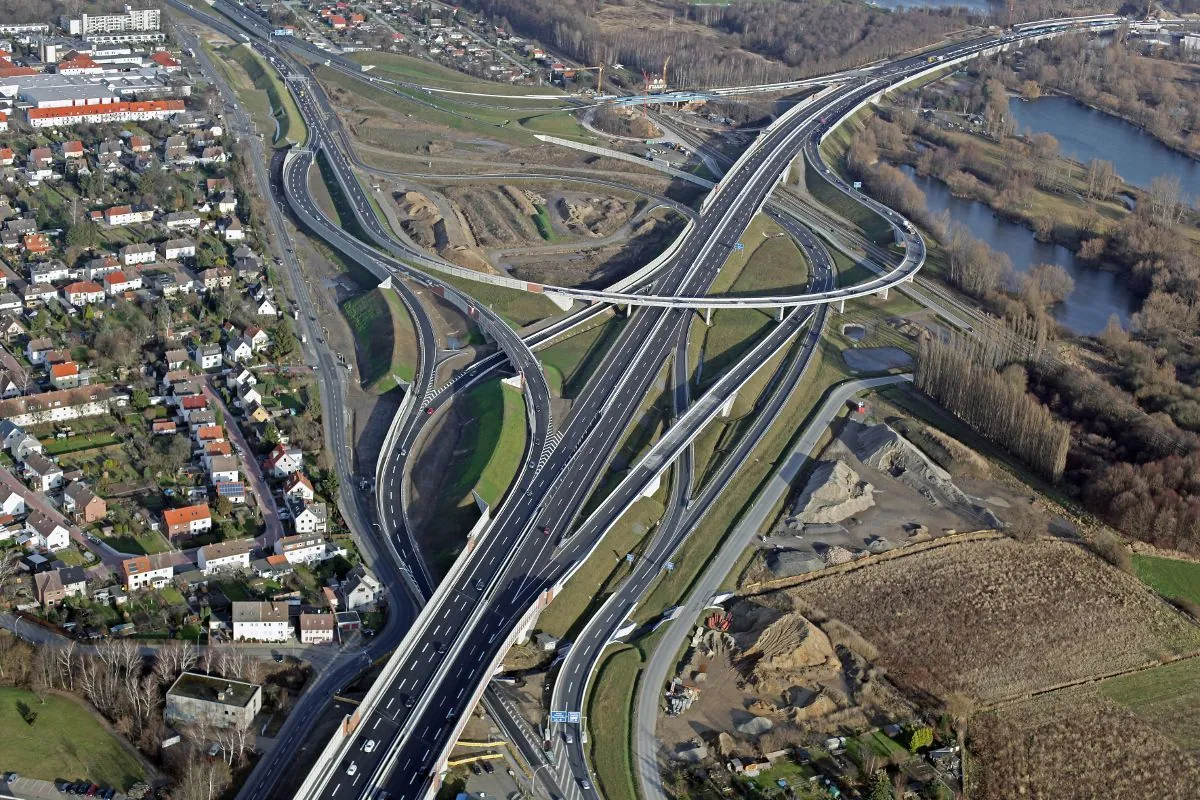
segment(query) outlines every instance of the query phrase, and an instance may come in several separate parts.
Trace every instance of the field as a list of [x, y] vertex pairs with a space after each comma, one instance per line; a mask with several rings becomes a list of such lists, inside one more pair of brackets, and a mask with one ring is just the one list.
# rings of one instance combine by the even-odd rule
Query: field
[[901, 686], [944, 699], [957, 695], [986, 703], [1131, 668], [1172, 655], [1193, 652], [1200, 646], [1200, 630], [1145, 590], [1135, 578], [1111, 568], [1073, 545], [1044, 541], [1021, 544], [1009, 539], [948, 546], [813, 581], [795, 590], [795, 595], [829, 618], [845, 622], [880, 650], [880, 663]]
[[1148, 670], [1107, 680], [1100, 685], [1100, 690], [1106, 697], [1117, 702], [1189, 752], [1200, 755], [1200, 660], [1189, 659]]
[[373, 290], [348, 300], [342, 304], [342, 310], [354, 333], [358, 354], [359, 376], [363, 386], [372, 392], [383, 393], [395, 387], [395, 378], [408, 382], [414, 377], [418, 359], [413, 325], [405, 307], [394, 291]]
[[1134, 713], [1105, 696], [1106, 683], [1098, 691], [1093, 688], [1074, 689], [1047, 697], [1041, 697], [976, 717], [969, 726], [973, 788], [968, 795], [981, 800], [1007, 800], [1020, 797], [1058, 799], [1154, 797], [1169, 800], [1183, 800], [1200, 796], [1200, 763], [1192, 754], [1185, 752]]
[[[138, 761], [101, 724], [87, 709], [70, 699], [54, 695], [47, 696], [44, 705], [36, 694], [11, 687], [0, 687], [0, 728], [6, 732], [0, 739], [0, 769], [15, 771], [25, 777], [52, 781], [59, 778], [78, 780], [87, 779], [98, 783], [123, 789], [143, 778], [143, 771]], [[20, 710], [26, 707], [29, 715], [37, 714], [31, 725], [27, 723]]]
[[555, 317], [565, 313], [544, 296], [471, 280], [447, 274], [438, 274], [438, 279], [455, 287], [486, 305], [502, 317], [505, 322], [517, 329], [536, 321], [550, 317]]
[[[480, 79], [426, 60], [403, 55], [377, 52], [364, 52], [351, 55], [352, 59], [360, 63], [377, 65], [374, 73], [382, 77], [417, 83], [421, 85], [463, 91], [500, 95], [523, 95], [534, 94], [561, 98], [564, 102], [568, 99], [560, 89], [549, 87], [516, 87], [506, 84]], [[528, 101], [532, 107], [542, 108], [553, 107], [553, 103], [537, 100]], [[514, 99], [505, 99], [504, 103], [511, 103]]]
[[1133, 564], [1137, 577], [1164, 597], [1175, 600], [1186, 600], [1200, 604], [1200, 563], [1176, 559], [1138, 554], [1133, 556]]

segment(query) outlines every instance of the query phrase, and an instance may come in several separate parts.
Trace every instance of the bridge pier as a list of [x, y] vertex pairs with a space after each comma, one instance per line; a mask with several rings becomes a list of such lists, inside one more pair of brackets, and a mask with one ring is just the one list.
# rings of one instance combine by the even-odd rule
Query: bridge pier
[[385, 278], [378, 284], [378, 288], [382, 290], [392, 289], [392, 276], [390, 275]]
[[544, 292], [544, 294], [555, 306], [564, 311], [569, 311], [574, 303], [573, 299], [565, 295], [553, 292]]
[[844, 314], [845, 299], [843, 298], [838, 300], [836, 304], [836, 308], [838, 313]]
[[885, 287], [875, 293], [877, 297], [884, 301], [887, 301], [889, 297], [889, 287]]
[[711, 307], [704, 309], [704, 318], [706, 326], [711, 327], [712, 323], [711, 321], [713, 309]]
[[646, 486], [642, 492], [640, 497], [648, 498], [652, 497], [659, 489], [661, 485], [661, 480], [660, 476], [655, 476]]
[[784, 315], [785, 307], [779, 306], [776, 310], [776, 321], [782, 322]]

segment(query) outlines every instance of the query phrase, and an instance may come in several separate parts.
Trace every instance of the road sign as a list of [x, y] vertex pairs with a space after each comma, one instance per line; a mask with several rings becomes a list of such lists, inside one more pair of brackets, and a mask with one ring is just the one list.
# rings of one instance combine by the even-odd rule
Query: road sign
[[852, 183], [855, 190], [861, 190], [863, 185], [861, 181], [856, 181]]
[[581, 722], [581, 712], [568, 712], [568, 722], [578, 724]]
[[740, 251], [744, 250], [744, 245], [741, 241], [734, 243], [733, 249], [736, 251]]
[[674, 571], [675, 565], [673, 561], [667, 561], [664, 565], [665, 571], [670, 572]]
[[630, 563], [632, 563], [635, 561], [636, 557], [634, 553], [628, 553], [625, 560]]
[[570, 716], [572, 712], [564, 711], [552, 711], [550, 713], [550, 721], [553, 723], [566, 723], [570, 721]]

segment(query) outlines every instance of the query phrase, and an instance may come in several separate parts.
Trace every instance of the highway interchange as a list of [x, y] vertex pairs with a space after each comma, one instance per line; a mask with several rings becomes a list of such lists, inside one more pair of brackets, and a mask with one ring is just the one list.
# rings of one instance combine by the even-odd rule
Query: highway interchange
[[[675, 426], [580, 526], [575, 521], [661, 368], [686, 339], [692, 308], [724, 304], [706, 294], [732, 249], [797, 155], [803, 153], [820, 166], [816, 145], [822, 136], [860, 104], [894, 84], [930, 68], [930, 53], [864, 70], [764, 131], [705, 201], [700, 213], [645, 288], [591, 298], [641, 304], [558, 430], [550, 416], [550, 393], [531, 345], [479, 303], [427, 273], [441, 267], [382, 225], [354, 172], [350, 145], [321, 89], [302, 66], [271, 41], [265, 22], [222, 0], [215, 5], [242, 28], [225, 30], [248, 40], [289, 80], [310, 134], [303, 151], [290, 153], [278, 171], [277, 193], [304, 227], [390, 284], [410, 309], [421, 339], [421, 371], [381, 459], [376, 497], [381, 536], [371, 536], [360, 518], [354, 529], [376, 543], [374, 561], [391, 563], [417, 605], [425, 602], [356, 715], [356, 730], [318, 759], [299, 796], [342, 798], [420, 797], [435, 786], [441, 763], [528, 610], [578, 567], [629, 505], [671, 464], [686, 458], [688, 444], [753, 374], [807, 326], [802, 344], [783, 363], [763, 396], [755, 424], [695, 498], [678, 470], [670, 508], [648, 552], [602, 615], [591, 620], [569, 656], [564, 673], [588, 672], [645, 587], [715, 499], [802, 378], [827, 313], [825, 303], [838, 298], [828, 254], [811, 234], [789, 219], [784, 226], [806, 252], [812, 271], [811, 292], [779, 302], [781, 322], [759, 344], [753, 359], [744, 359], [692, 406], [677, 387]], [[529, 432], [524, 464], [502, 505], [466, 549], [442, 583], [434, 587], [404, 521], [402, 482], [405, 458], [424, 420], [459, 389], [504, 364], [523, 377]], [[401, 276], [462, 307], [497, 342], [499, 353], [456, 375], [451, 385], [435, 388], [436, 345], [419, 297]], [[335, 176], [358, 224], [375, 246], [361, 241], [325, 217], [308, 192], [309, 166], [318, 150]], [[568, 751], [553, 794], [596, 796], [579, 743]], [[911, 262], [923, 263], [924, 242], [898, 214], [859, 195], [826, 170], [832, 183], [882, 214], [903, 236]], [[939, 61], [969, 57], [1016, 38], [987, 36], [932, 51]], [[586, 677], [555, 684], [555, 701], [581, 709], [586, 688]], [[601, 306], [597, 303], [541, 334], [543, 342]], [[265, 797], [274, 776], [265, 771], [247, 797]], [[297, 301], [310, 325], [317, 320], [302, 290]], [[324, 347], [313, 347], [319, 364], [333, 358]], [[338, 385], [339, 368], [321, 384]], [[167, 1], [186, 13], [196, 13], [176, 0]], [[386, 644], [396, 644], [396, 625]]]

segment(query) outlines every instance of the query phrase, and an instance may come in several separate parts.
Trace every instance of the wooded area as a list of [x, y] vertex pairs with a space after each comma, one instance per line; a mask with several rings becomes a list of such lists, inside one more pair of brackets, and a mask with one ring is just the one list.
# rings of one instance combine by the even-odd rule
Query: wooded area
[[1003, 351], [991, 342], [982, 343], [973, 339], [956, 335], [944, 342], [935, 338], [927, 338], [921, 342], [914, 374], [916, 387], [1031, 467], [1045, 479], [1056, 483], [1063, 475], [1070, 439], [1070, 426], [1056, 419], [1040, 401], [1026, 390], [1026, 373], [1020, 365], [1014, 363], [997, 373], [1004, 360]]

